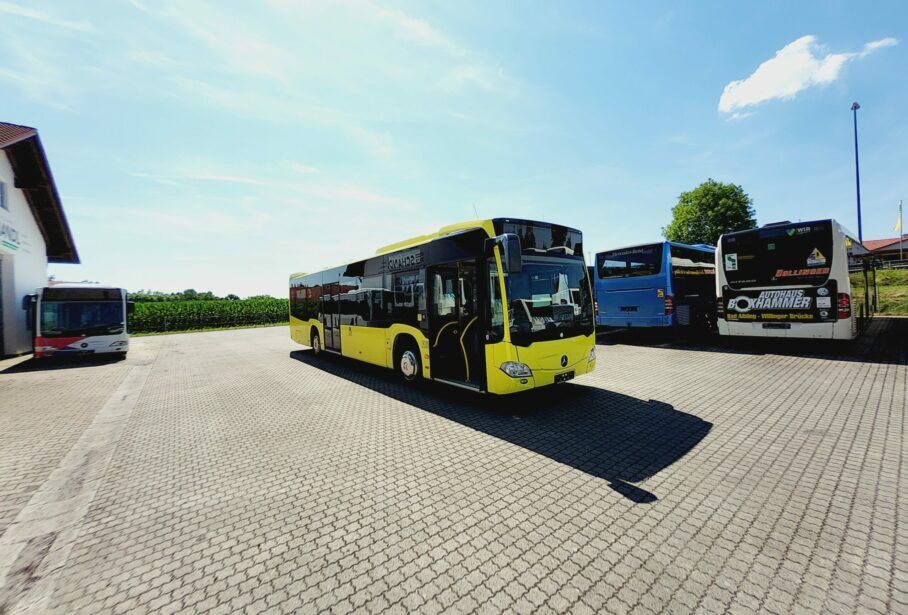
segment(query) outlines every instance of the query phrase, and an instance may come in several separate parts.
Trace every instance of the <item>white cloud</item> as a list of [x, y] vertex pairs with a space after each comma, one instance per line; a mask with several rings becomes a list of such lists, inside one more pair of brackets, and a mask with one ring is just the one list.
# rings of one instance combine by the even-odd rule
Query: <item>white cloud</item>
[[94, 29], [91, 23], [83, 21], [72, 21], [60, 18], [45, 12], [4, 1], [0, 1], [0, 12], [5, 13], [38, 21], [51, 25], [63, 28], [84, 32], [92, 32]]
[[774, 57], [764, 62], [747, 78], [730, 82], [725, 86], [718, 105], [719, 112], [733, 114], [732, 118], [739, 119], [745, 115], [737, 111], [774, 99], [786, 100], [794, 97], [800, 92], [810, 87], [827, 85], [838, 79], [845, 64], [850, 60], [862, 58], [876, 50], [898, 44], [897, 39], [887, 38], [867, 43], [860, 53], [827, 53], [814, 35], [807, 35], [796, 40], [777, 51]]
[[0, 56], [4, 57], [4, 66], [0, 65], [0, 81], [6, 81], [27, 97], [47, 107], [62, 110], [69, 110], [73, 99], [73, 91], [67, 79], [67, 74], [53, 59], [47, 56], [47, 50], [39, 46], [33, 47], [27, 37], [14, 32], [6, 32], [0, 39]]
[[308, 165], [302, 164], [298, 162], [290, 160], [292, 161], [285, 161], [288, 167], [292, 170], [297, 173], [304, 174], [318, 174], [322, 172], [319, 168]]
[[471, 85], [489, 91], [509, 94], [514, 92], [515, 86], [507, 77], [503, 71], [484, 65], [471, 65], [457, 66], [448, 71], [440, 80], [440, 84], [443, 89], [450, 91], [460, 91]]
[[878, 49], [894, 46], [898, 44], [898, 39], [891, 37], [890, 37], [866, 43], [862, 51], [859, 55], [859, 57], [864, 57], [869, 54]]

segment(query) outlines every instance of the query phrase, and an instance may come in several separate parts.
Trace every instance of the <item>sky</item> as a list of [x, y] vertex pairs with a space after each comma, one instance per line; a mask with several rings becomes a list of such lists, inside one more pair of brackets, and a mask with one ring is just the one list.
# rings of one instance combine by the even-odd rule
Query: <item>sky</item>
[[370, 255], [380, 247], [457, 221], [501, 216], [543, 220], [580, 228], [589, 252], [659, 240], [679, 194], [710, 178], [740, 184], [753, 199], [759, 223], [832, 217], [857, 230], [851, 102], [858, 101], [864, 239], [895, 236], [898, 199], [908, 199], [908, 4], [901, 2], [694, 2], [372, 2], [365, 0], [265, 0], [258, 2], [159, 0], [68, 2], [0, 0], [0, 120], [38, 127], [81, 256], [80, 265], [51, 265], [50, 273], [63, 280], [94, 280], [136, 290], [211, 290], [219, 294], [286, 296], [288, 273], [317, 270]]

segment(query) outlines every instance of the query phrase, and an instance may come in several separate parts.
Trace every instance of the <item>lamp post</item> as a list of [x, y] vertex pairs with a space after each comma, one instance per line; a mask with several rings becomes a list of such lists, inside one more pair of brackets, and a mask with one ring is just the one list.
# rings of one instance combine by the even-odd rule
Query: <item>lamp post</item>
[[857, 121], [856, 114], [860, 106], [858, 102], [854, 102], [850, 108], [853, 112], [854, 124], [854, 135], [855, 157], [857, 206], [858, 236], [859, 242], [862, 242], [862, 222], [861, 211], [860, 188], [859, 166], [858, 151], [858, 142]]

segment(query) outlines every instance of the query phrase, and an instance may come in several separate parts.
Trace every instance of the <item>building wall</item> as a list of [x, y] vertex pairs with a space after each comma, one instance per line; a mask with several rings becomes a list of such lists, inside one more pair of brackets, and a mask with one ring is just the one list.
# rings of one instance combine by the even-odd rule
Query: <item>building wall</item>
[[22, 297], [45, 285], [47, 280], [47, 268], [46, 245], [22, 191], [15, 188], [12, 168], [5, 153], [0, 152], [0, 181], [5, 184], [6, 202], [7, 209], [0, 208], [0, 281], [2, 285], [2, 307], [3, 347], [0, 351], [0, 355], [21, 354], [32, 350], [31, 333], [27, 330], [25, 313], [21, 308]]

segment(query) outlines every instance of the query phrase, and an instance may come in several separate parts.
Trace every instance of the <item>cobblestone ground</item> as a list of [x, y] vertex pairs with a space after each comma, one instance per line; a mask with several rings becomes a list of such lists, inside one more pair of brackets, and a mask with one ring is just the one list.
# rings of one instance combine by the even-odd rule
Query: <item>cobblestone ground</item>
[[286, 327], [137, 338], [127, 361], [44, 370], [20, 359], [0, 361], [0, 611], [111, 612], [185, 611], [486, 612], [908, 612], [908, 541], [905, 428], [908, 319], [878, 319], [860, 344], [807, 349], [792, 342], [696, 342], [617, 333], [601, 339], [598, 371], [547, 393], [516, 399], [483, 398], [435, 384], [407, 389], [388, 372], [336, 358], [317, 359], [289, 341]]

